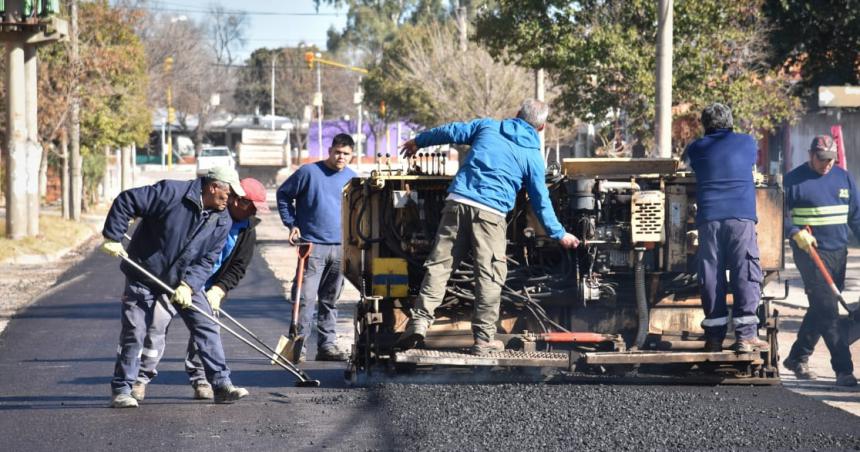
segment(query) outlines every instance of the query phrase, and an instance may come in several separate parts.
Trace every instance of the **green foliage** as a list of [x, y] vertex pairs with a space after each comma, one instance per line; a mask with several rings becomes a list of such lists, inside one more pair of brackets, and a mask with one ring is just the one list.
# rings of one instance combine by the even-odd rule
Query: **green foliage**
[[[573, 2], [557, 0], [500, 0], [495, 7], [480, 14], [477, 20], [477, 40], [488, 48], [497, 58], [535, 68], [545, 67], [560, 91], [554, 104], [567, 123], [579, 119], [605, 124], [612, 118], [624, 118], [631, 132], [650, 138], [655, 114], [655, 91], [657, 2], [649, 0], [588, 0]], [[677, 114], [694, 115], [710, 102], [719, 101], [732, 105], [739, 123], [745, 131], [766, 131], [795, 116], [799, 103], [790, 94], [790, 84], [785, 76], [766, 67], [762, 45], [765, 23], [758, 0], [731, 2], [703, 1], [675, 2], [674, 14], [673, 99]], [[676, 149], [683, 147], [690, 136], [675, 136]]]
[[765, 0], [763, 10], [774, 26], [769, 34], [771, 49], [770, 61], [775, 66], [788, 68], [794, 65], [800, 65], [802, 81], [801, 86], [804, 95], [811, 95], [819, 85], [860, 85], [860, 0], [834, 0], [814, 2], [795, 0]]

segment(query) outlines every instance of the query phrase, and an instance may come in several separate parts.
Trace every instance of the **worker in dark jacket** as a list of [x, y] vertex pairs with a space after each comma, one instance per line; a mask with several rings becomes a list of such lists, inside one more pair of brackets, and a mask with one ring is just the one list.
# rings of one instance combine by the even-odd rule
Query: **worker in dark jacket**
[[[205, 284], [206, 297], [213, 311], [217, 314], [226, 296], [242, 280], [253, 257], [256, 243], [256, 226], [261, 221], [256, 216], [257, 212], [269, 212], [266, 200], [266, 190], [262, 183], [252, 178], [241, 179], [240, 184], [245, 194], [244, 196], [232, 195], [228, 198], [227, 209], [232, 220], [232, 225], [223, 248], [213, 267], [213, 274]], [[145, 339], [138, 378], [133, 386], [131, 394], [138, 402], [144, 399], [146, 386], [157, 374], [157, 366], [163, 356], [167, 331], [176, 310], [157, 305]], [[185, 365], [194, 393], [194, 399], [212, 399], [214, 395], [212, 387], [206, 379], [204, 367], [201, 361], [193, 338], [189, 338]]]
[[838, 327], [838, 299], [808, 254], [811, 247], [815, 247], [837, 287], [842, 290], [844, 285], [849, 235], [849, 229], [860, 238], [860, 198], [855, 181], [850, 173], [834, 165], [837, 155], [832, 138], [826, 134], [814, 138], [809, 149], [809, 161], [796, 168], [785, 176], [785, 233], [791, 244], [795, 263], [802, 277], [809, 307], [801, 323], [796, 340], [783, 364], [800, 379], [815, 379], [815, 374], [809, 370], [807, 361], [822, 336], [831, 356], [831, 365], [836, 375], [836, 386], [857, 386], [857, 381], [853, 374], [853, 364], [848, 342]]
[[757, 158], [757, 144], [752, 136], [733, 132], [733, 120], [730, 107], [715, 102], [703, 110], [700, 118], [706, 134], [689, 145], [685, 153], [695, 173], [697, 185], [697, 210], [696, 223], [698, 231], [698, 275], [705, 318], [702, 323], [705, 334], [705, 351], [721, 352], [728, 325], [726, 268], [729, 270], [733, 297], [732, 319], [736, 340], [732, 347], [736, 352], [750, 352], [766, 348], [767, 344], [758, 338], [758, 319], [756, 312], [760, 301], [762, 274], [755, 226], [757, 221], [753, 171]]
[[[216, 168], [203, 177], [190, 181], [164, 180], [150, 186], [131, 189], [120, 193], [114, 202], [106, 219], [103, 234], [105, 241], [100, 249], [109, 255], [129, 257], [175, 290], [168, 300], [176, 305], [202, 356], [207, 379], [214, 386], [216, 403], [231, 403], [247, 395], [247, 391], [233, 386], [225, 359], [217, 325], [198, 312], [186, 308], [192, 306], [211, 314], [203, 289], [228, 235], [232, 223], [225, 209], [231, 190], [240, 196], [245, 195], [234, 169]], [[132, 386], [138, 375], [143, 343], [156, 303], [163, 303], [168, 296], [162, 288], [124, 262], [120, 267], [126, 276], [122, 307], [122, 327], [119, 347], [112, 383], [112, 408], [138, 407], [138, 403], [131, 395]], [[121, 243], [131, 220], [140, 219], [126, 251]]]

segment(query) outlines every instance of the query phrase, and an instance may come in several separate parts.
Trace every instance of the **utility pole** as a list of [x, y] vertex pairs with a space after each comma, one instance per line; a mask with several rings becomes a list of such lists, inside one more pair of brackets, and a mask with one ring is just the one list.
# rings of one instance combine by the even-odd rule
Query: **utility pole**
[[166, 76], [167, 86], [166, 91], [167, 113], [167, 167], [168, 171], [172, 170], [173, 157], [172, 134], [172, 124], [175, 119], [175, 114], [172, 105], [172, 69], [174, 61], [172, 56], [168, 56], [164, 61], [163, 69]]
[[71, 98], [70, 114], [71, 132], [71, 209], [72, 220], [78, 221], [81, 217], [83, 187], [82, 178], [82, 160], [80, 150], [80, 90], [78, 77], [81, 71], [79, 43], [78, 8], [78, 0], [71, 0], [71, 30], [70, 34], [71, 42], [71, 63], [74, 76]]
[[[316, 69], [317, 81], [317, 91], [314, 96], [314, 103], [317, 107], [318, 137], [318, 156], [321, 161], [323, 158], [323, 134], [322, 130], [323, 104], [323, 98], [321, 88], [321, 63], [317, 61]], [[321, 57], [321, 54], [317, 53], [316, 58]]]
[[354, 94], [354, 102], [357, 106], [357, 120], [356, 143], [357, 165], [358, 170], [361, 171], [363, 140], [363, 117], [362, 119], [363, 111], [362, 107], [363, 101], [363, 93], [361, 85], [362, 81], [362, 77], [359, 77], [357, 88]]
[[[8, 88], [7, 93], [7, 151], [8, 155], [7, 176], [7, 191], [6, 235], [13, 240], [22, 239], [27, 234], [27, 199], [26, 194], [27, 182], [26, 177], [27, 129], [25, 113], [26, 106], [24, 90]], [[24, 56], [24, 44], [20, 41], [12, 41], [7, 43], [7, 87], [23, 87], [25, 83]]]
[[672, 158], [672, 152], [671, 134], [672, 120], [671, 110], [672, 104], [673, 14], [673, 0], [658, 0], [658, 35], [657, 50], [656, 89], [657, 99], [656, 104], [657, 122], [655, 128], [658, 153], [660, 158]]
[[[541, 68], [535, 71], [535, 98], [541, 102], [545, 102], [545, 70]], [[545, 129], [538, 132], [540, 140], [540, 151], [546, 163], [548, 153], [545, 152]]]
[[275, 131], [275, 54], [273, 51], [271, 61], [271, 97], [270, 101], [271, 113], [271, 130]]
[[467, 8], [465, 7], [459, 6], [459, 2], [458, 1], [456, 21], [457, 19], [457, 26], [459, 33], [459, 48], [460, 52], [466, 52], [467, 50], [468, 39]]
[[43, 150], [39, 142], [38, 129], [38, 62], [37, 49], [35, 45], [25, 45], [24, 50], [25, 93], [27, 138], [26, 143], [26, 183], [27, 235], [32, 237], [39, 235], [40, 197], [40, 174], [39, 170], [41, 165]]

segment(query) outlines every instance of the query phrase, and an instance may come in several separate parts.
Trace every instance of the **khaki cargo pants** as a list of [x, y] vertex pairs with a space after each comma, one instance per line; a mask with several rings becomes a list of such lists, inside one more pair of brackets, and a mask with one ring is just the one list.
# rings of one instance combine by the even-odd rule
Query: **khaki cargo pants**
[[411, 312], [413, 321], [425, 321], [431, 324], [434, 319], [434, 310], [442, 303], [446, 290], [446, 286], [453, 270], [457, 268], [464, 257], [471, 251], [474, 258], [474, 266], [476, 297], [472, 322], [473, 335], [477, 339], [488, 341], [494, 339], [499, 312], [501, 290], [507, 275], [506, 246], [506, 222], [504, 217], [467, 205], [448, 200], [442, 212], [442, 218], [438, 228], [434, 246], [424, 265], [426, 272], [417, 301]]

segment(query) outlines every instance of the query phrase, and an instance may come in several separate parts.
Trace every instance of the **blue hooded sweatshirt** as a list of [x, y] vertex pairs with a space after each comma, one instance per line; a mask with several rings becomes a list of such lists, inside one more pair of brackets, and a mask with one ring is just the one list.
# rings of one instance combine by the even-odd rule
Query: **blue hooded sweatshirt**
[[455, 194], [502, 212], [508, 212], [513, 209], [518, 191], [525, 183], [531, 205], [550, 237], [559, 240], [566, 232], [556, 218], [545, 181], [545, 167], [541, 153], [539, 137], [536, 129], [521, 118], [501, 120], [479, 119], [466, 123], [450, 123], [419, 134], [415, 139], [419, 148], [436, 145], [449, 144], [471, 145], [471, 150], [460, 167], [448, 189], [449, 193]]

